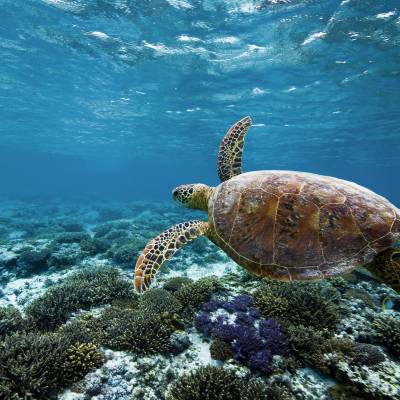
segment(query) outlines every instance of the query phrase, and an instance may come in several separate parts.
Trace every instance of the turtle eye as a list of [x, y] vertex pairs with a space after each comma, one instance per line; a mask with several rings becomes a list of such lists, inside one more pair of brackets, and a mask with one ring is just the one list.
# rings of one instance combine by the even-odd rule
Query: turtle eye
[[179, 192], [178, 190], [174, 190], [173, 193], [173, 197], [177, 198], [176, 197], [178, 196]]

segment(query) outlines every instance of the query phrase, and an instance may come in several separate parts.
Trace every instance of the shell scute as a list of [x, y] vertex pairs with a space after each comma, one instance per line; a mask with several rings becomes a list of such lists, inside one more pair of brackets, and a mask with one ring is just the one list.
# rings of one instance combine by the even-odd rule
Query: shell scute
[[241, 255], [251, 253], [253, 262], [266, 264], [273, 263], [274, 231], [275, 221], [278, 203], [278, 197], [268, 192], [256, 188], [246, 190], [241, 194], [240, 203], [234, 220], [234, 224], [229, 236], [228, 243]]
[[357, 223], [360, 230], [367, 241], [371, 242], [389, 233], [391, 225], [396, 217], [393, 210], [384, 205], [378, 198], [372, 197], [366, 198], [356, 194], [348, 197], [346, 203], [351, 211]]
[[275, 256], [274, 260], [278, 265], [304, 267], [312, 265], [317, 265], [323, 261], [323, 257], [319, 241], [319, 208], [313, 203], [309, 201], [302, 196], [294, 194], [285, 194], [280, 197], [276, 220], [275, 239]]
[[321, 243], [326, 262], [337, 262], [341, 260], [357, 253], [368, 243], [363, 236], [349, 207], [344, 204], [330, 204], [321, 208], [320, 215], [320, 231]]

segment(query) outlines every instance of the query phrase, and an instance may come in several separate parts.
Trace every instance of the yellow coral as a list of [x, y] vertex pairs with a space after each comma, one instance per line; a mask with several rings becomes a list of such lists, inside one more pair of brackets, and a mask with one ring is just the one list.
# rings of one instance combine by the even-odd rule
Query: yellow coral
[[64, 361], [62, 366], [68, 380], [71, 381], [78, 380], [85, 376], [89, 371], [97, 367], [102, 364], [103, 359], [102, 355], [96, 345], [92, 343], [83, 343], [77, 342], [69, 347], [65, 355]]

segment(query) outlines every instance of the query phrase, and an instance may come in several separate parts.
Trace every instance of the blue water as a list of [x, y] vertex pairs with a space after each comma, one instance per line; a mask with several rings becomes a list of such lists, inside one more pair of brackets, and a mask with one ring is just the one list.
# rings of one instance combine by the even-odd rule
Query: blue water
[[308, 171], [345, 178], [366, 186], [400, 204], [400, 115], [399, 108], [400, 86], [400, 14], [398, 0], [290, 1], [286, 2], [209, 0], [0, 0], [0, 195], [13, 197], [44, 196], [111, 198], [160, 200], [169, 199], [172, 186], [188, 182], [217, 184], [216, 161], [219, 142], [229, 126], [244, 115], [251, 115], [254, 125], [247, 139], [244, 157], [244, 169], [286, 169]]

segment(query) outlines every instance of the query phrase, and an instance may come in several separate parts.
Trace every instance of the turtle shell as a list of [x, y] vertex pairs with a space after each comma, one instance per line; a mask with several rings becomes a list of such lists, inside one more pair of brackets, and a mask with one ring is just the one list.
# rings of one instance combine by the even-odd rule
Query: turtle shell
[[210, 238], [240, 265], [255, 274], [282, 280], [301, 279], [313, 279], [334, 276], [347, 272], [372, 260], [376, 254], [392, 246], [396, 240], [400, 238], [400, 211], [386, 199], [361, 186], [340, 179], [312, 174], [287, 171], [258, 171], [239, 175], [220, 184], [215, 190], [209, 201], [209, 218], [212, 228]]

